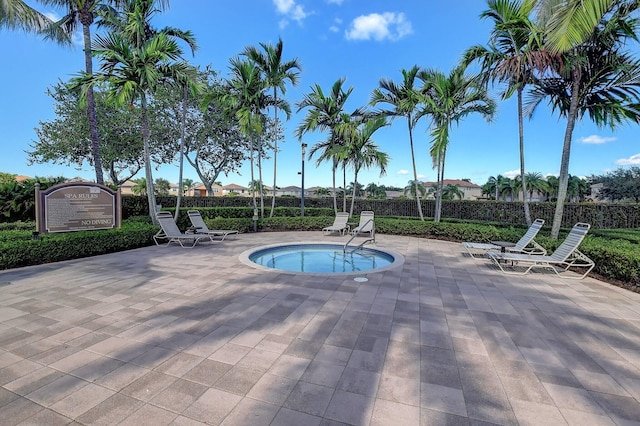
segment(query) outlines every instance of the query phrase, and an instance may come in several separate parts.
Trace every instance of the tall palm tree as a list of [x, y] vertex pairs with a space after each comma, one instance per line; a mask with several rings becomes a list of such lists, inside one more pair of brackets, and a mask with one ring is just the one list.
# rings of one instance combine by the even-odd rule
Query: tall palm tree
[[316, 162], [318, 165], [325, 161], [332, 161], [332, 182], [334, 210], [337, 214], [336, 179], [336, 174], [339, 163], [339, 147], [345, 143], [338, 134], [337, 127], [344, 122], [344, 113], [345, 103], [353, 91], [353, 86], [344, 91], [343, 86], [345, 79], [341, 77], [333, 84], [329, 93], [325, 94], [322, 88], [317, 83], [311, 88], [311, 92], [304, 95], [302, 100], [297, 103], [298, 111], [308, 108], [305, 116], [296, 131], [296, 136], [301, 140], [304, 134], [318, 130], [324, 132], [328, 132], [328, 137], [325, 141], [317, 143], [310, 148], [309, 155], [310, 160], [317, 152], [319, 156]]
[[614, 128], [629, 120], [640, 123], [640, 61], [634, 59], [625, 49], [625, 44], [629, 39], [637, 40], [636, 29], [639, 21], [632, 15], [640, 6], [636, 0], [616, 0], [585, 41], [574, 46], [563, 54], [563, 63], [555, 67], [555, 75], [544, 75], [537, 83], [528, 106], [531, 112], [544, 99], [548, 98], [551, 108], [567, 119], [560, 166], [558, 194], [551, 232], [551, 237], [557, 239], [562, 222], [564, 203], [567, 193], [570, 155], [573, 132], [576, 122], [587, 113], [593, 122], [601, 127], [605, 125]]
[[[261, 78], [259, 69], [253, 62], [236, 57], [231, 59], [229, 68], [231, 76], [227, 81], [227, 91], [223, 96], [224, 104], [236, 115], [241, 132], [250, 140], [250, 164], [251, 182], [255, 182], [254, 171], [254, 160], [256, 148], [260, 156], [260, 147], [257, 141], [264, 131], [265, 118], [262, 111], [266, 103], [264, 97], [265, 81]], [[253, 209], [257, 209], [256, 191], [252, 189]], [[262, 192], [260, 192], [262, 201]]]
[[[44, 3], [67, 9], [67, 14], [58, 21], [57, 25], [66, 30], [67, 32], [72, 33], [80, 26], [82, 28], [85, 63], [85, 68], [84, 72], [87, 77], [93, 75], [93, 66], [91, 46], [92, 41], [91, 32], [91, 28], [97, 14], [104, 15], [112, 15], [116, 12], [108, 6], [112, 4], [122, 5], [119, 0], [39, 0]], [[91, 149], [94, 169], [96, 176], [96, 182], [100, 184], [104, 183], [102, 163], [102, 157], [100, 151], [100, 139], [97, 122], [94, 89], [91, 84], [86, 90], [86, 112], [89, 125], [89, 138], [91, 142]]]
[[480, 63], [482, 70], [481, 76], [483, 83], [498, 82], [507, 83], [507, 88], [502, 94], [502, 99], [507, 99], [515, 92], [517, 96], [518, 124], [520, 159], [520, 171], [525, 219], [528, 226], [532, 223], [528, 201], [526, 196], [527, 188], [525, 169], [525, 160], [523, 114], [523, 92], [527, 84], [531, 82], [534, 71], [544, 72], [555, 58], [553, 54], [546, 52], [542, 49], [542, 32], [530, 18], [538, 0], [487, 0], [488, 9], [480, 14], [481, 19], [490, 19], [493, 25], [488, 46], [476, 45], [465, 52], [463, 62], [469, 64], [476, 61]]
[[465, 75], [464, 66], [458, 66], [447, 75], [439, 71], [433, 70], [422, 71], [418, 76], [424, 84], [422, 89], [425, 105], [423, 113], [432, 118], [432, 142], [430, 152], [433, 163], [437, 170], [438, 191], [436, 193], [436, 203], [434, 221], [439, 222], [441, 217], [442, 195], [446, 154], [450, 139], [450, 131], [453, 125], [469, 115], [477, 113], [481, 114], [487, 121], [491, 121], [495, 110], [495, 103], [488, 95], [485, 87], [479, 83], [477, 78]]
[[456, 198], [460, 200], [464, 198], [464, 193], [457, 184], [448, 184], [443, 188], [442, 195], [442, 200], [453, 200]]
[[46, 39], [50, 39], [62, 45], [71, 45], [71, 40], [70, 33], [58, 26], [44, 14], [30, 6], [21, 0], [0, 0], [0, 28], [6, 28], [12, 30], [19, 30], [38, 33], [44, 35]]
[[102, 60], [99, 73], [87, 74], [83, 80], [83, 90], [85, 94], [95, 84], [105, 84], [108, 97], [114, 101], [121, 104], [140, 102], [141, 112], [141, 128], [144, 151], [145, 174], [150, 214], [155, 223], [155, 197], [154, 193], [150, 147], [149, 143], [150, 135], [147, 113], [148, 96], [152, 96], [156, 86], [163, 83], [176, 85], [180, 87], [182, 82], [195, 80], [194, 69], [182, 59], [183, 50], [178, 46], [178, 40], [184, 40], [193, 51], [197, 48], [195, 40], [190, 31], [184, 31], [168, 27], [160, 30], [153, 29], [150, 22], [153, 16], [159, 11], [158, 6], [159, 2], [155, 0], [124, 0], [122, 8], [117, 15], [110, 16], [107, 24], [113, 30], [105, 35], [97, 36], [92, 46], [95, 55]]
[[376, 166], [380, 167], [380, 176], [386, 175], [386, 166], [388, 165], [389, 155], [379, 150], [378, 146], [372, 139], [374, 133], [388, 124], [385, 117], [381, 116], [367, 118], [360, 122], [355, 120], [344, 124], [339, 127], [338, 131], [344, 138], [347, 142], [346, 149], [348, 155], [345, 159], [345, 164], [352, 167], [354, 171], [354, 177], [353, 190], [350, 211], [350, 216], [353, 215], [354, 206], [358, 184], [357, 178], [361, 169]]
[[[379, 112], [384, 115], [392, 118], [403, 117], [407, 119], [414, 180], [415, 187], [419, 184], [415, 159], [413, 136], [413, 129], [417, 120], [417, 111], [419, 106], [423, 101], [420, 91], [415, 86], [416, 78], [421, 69], [415, 64], [410, 70], [401, 70], [403, 78], [400, 85], [389, 79], [381, 79], [379, 82], [379, 88], [374, 89], [371, 95], [370, 104], [374, 106], [382, 103], [390, 105], [390, 108]], [[420, 219], [424, 220], [419, 194], [419, 190], [416, 189], [415, 194]]]
[[[273, 89], [273, 98], [277, 103], [278, 97], [278, 92], [285, 94], [287, 80], [294, 86], [298, 83], [299, 72], [301, 68], [297, 59], [295, 59], [283, 62], [282, 56], [283, 48], [283, 42], [281, 38], [276, 45], [260, 43], [263, 53], [252, 46], [246, 48], [243, 54], [256, 63], [258, 67], [263, 74], [266, 86]], [[273, 159], [274, 163], [273, 168], [274, 175], [273, 180], [273, 188], [276, 188], [278, 142], [277, 137], [274, 142], [273, 155]], [[276, 192], [273, 190], [270, 217], [274, 215]], [[274, 107], [274, 117], [276, 129], [278, 126], [278, 108]], [[287, 119], [289, 118], [289, 114], [287, 114]]]

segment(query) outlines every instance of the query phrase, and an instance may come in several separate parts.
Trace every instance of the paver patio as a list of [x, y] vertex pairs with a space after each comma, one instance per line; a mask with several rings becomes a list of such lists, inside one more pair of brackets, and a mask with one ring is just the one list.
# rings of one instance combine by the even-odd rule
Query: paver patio
[[152, 247], [84, 259], [0, 272], [0, 425], [28, 424], [225, 425], [471, 425], [491, 424], [520, 425], [640, 425], [640, 295], [589, 278], [579, 281], [562, 279], [551, 274], [535, 273], [522, 277], [504, 275], [487, 261], [469, 258], [459, 243], [378, 234], [376, 246], [401, 252], [405, 263], [388, 271], [367, 273], [368, 282], [354, 281], [354, 275], [328, 276], [267, 272], [242, 264], [238, 254], [252, 247], [280, 242], [315, 241], [346, 241], [346, 237], [325, 237], [319, 232], [241, 234], [237, 239], [199, 245], [195, 248]]

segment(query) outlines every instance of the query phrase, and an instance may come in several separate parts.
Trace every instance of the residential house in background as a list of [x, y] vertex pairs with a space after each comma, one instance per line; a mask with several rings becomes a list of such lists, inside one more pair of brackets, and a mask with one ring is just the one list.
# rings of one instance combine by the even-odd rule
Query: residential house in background
[[[483, 198], [482, 193], [482, 187], [469, 181], [461, 180], [445, 179], [443, 182], [444, 188], [448, 185], [457, 185], [459, 189], [463, 195], [463, 200], [477, 200]], [[437, 182], [423, 182], [423, 184], [428, 191], [433, 186], [437, 184]], [[426, 199], [434, 199], [434, 195], [431, 191], [427, 193]]]
[[[186, 190], [185, 194], [186, 196], [203, 197], [208, 196], [206, 186], [200, 182], [196, 183]], [[212, 185], [213, 196], [218, 197], [223, 196], [223, 187], [219, 185]]]
[[249, 188], [239, 185], [235, 184], [231, 183], [233, 184], [225, 185], [223, 187], [223, 195], [227, 195], [231, 193], [234, 193], [240, 196], [244, 196], [247, 197], [251, 195], [249, 189]]

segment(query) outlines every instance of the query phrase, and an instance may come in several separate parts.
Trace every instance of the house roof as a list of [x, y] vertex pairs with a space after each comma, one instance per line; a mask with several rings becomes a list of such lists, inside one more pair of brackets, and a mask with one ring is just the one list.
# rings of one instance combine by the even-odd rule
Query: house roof
[[282, 191], [286, 191], [301, 190], [301, 188], [297, 186], [288, 186], [281, 188]]
[[231, 183], [233, 184], [224, 185], [223, 188], [224, 189], [230, 190], [239, 189], [247, 190], [248, 188], [237, 184]]
[[[444, 186], [449, 185], [458, 185], [459, 187], [476, 188], [480, 188], [482, 187], [478, 185], [473, 183], [462, 180], [450, 179], [445, 179], [443, 182]], [[437, 182], [423, 182], [424, 187], [430, 187], [437, 184]]]
[[34, 178], [24, 175], [18, 175], [14, 177], [14, 178], [16, 182], [21, 182], [26, 180], [30, 180]]

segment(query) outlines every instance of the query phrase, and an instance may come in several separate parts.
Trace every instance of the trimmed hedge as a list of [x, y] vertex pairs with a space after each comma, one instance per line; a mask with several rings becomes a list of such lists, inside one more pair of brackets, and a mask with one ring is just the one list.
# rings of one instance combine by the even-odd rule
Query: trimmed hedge
[[[115, 252], [146, 246], [153, 244], [152, 238], [159, 228], [151, 224], [140, 221], [125, 221], [120, 229], [109, 230], [83, 231], [60, 234], [46, 234], [37, 239], [32, 239], [31, 231], [7, 231], [0, 233], [0, 269], [7, 269], [32, 265], [42, 264]], [[11, 238], [5, 239], [5, 232], [11, 232]]]

